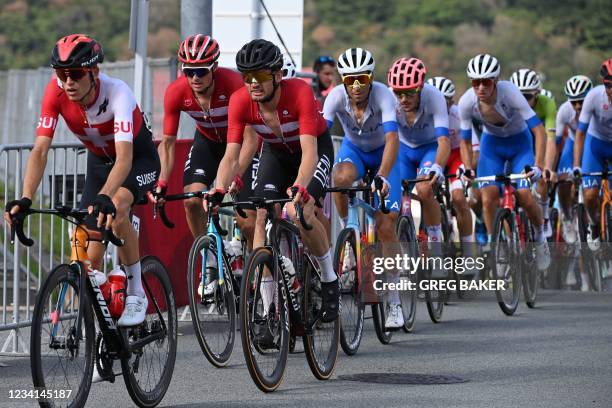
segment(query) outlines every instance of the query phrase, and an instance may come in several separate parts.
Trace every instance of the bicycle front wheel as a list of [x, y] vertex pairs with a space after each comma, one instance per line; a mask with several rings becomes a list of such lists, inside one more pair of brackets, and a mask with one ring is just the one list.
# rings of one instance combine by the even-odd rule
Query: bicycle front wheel
[[[402, 253], [413, 259], [419, 258], [419, 249], [414, 224], [412, 218], [402, 216], [399, 220], [397, 227], [397, 233], [398, 239], [402, 248]], [[407, 333], [411, 332], [414, 328], [416, 314], [417, 298], [417, 291], [415, 287], [415, 290], [401, 290], [400, 295], [401, 307], [404, 320], [403, 330]], [[410, 271], [404, 270], [400, 272], [400, 280], [404, 283], [408, 284], [413, 282], [416, 286], [416, 271]]]
[[304, 321], [307, 331], [303, 339], [306, 357], [311, 370], [315, 377], [320, 380], [326, 380], [330, 378], [335, 367], [338, 351], [338, 345], [340, 334], [340, 323], [338, 318], [329, 323], [324, 323], [319, 320], [322, 310], [322, 293], [320, 275], [315, 269], [309, 260], [305, 258], [304, 289], [303, 303]]
[[[190, 251], [188, 265], [188, 290], [190, 311], [195, 333], [203, 353], [210, 363], [217, 367], [222, 367], [228, 364], [234, 348], [236, 325], [236, 306], [229, 265], [224, 264], [225, 278], [223, 284], [219, 284], [217, 268], [217, 246], [215, 240], [208, 236], [199, 236], [194, 242]], [[207, 265], [216, 265], [213, 268]]]
[[496, 294], [499, 306], [506, 315], [513, 315], [518, 307], [521, 289], [521, 268], [520, 264], [521, 260], [517, 253], [517, 248], [519, 237], [514, 219], [514, 215], [509, 209], [503, 208], [499, 208], [496, 214], [492, 238], [492, 267], [491, 271], [494, 279], [504, 282], [502, 286], [496, 290]]
[[392, 331], [386, 329], [385, 325], [388, 314], [388, 308], [387, 295], [383, 294], [380, 302], [375, 304], [371, 304], [371, 310], [376, 334], [379, 341], [383, 344], [389, 344], [391, 340], [393, 333]]
[[581, 244], [581, 256], [584, 267], [589, 277], [591, 288], [595, 291], [601, 291], [601, 277], [599, 268], [599, 264], [596, 259], [596, 257], [587, 244], [587, 237], [589, 225], [587, 211], [584, 204], [578, 204], [577, 209], [579, 236]]
[[[80, 310], [79, 272], [77, 266], [62, 264], [53, 269], [46, 279], [37, 297], [33, 315], [31, 331], [30, 356], [33, 384], [38, 391], [51, 390], [63, 391], [64, 398], [49, 400], [39, 398], [39, 404], [44, 407], [60, 406], [75, 407], [84, 407], [90, 390], [94, 360], [95, 331], [92, 310], [87, 295], [83, 293], [84, 309]], [[77, 330], [79, 315], [80, 317], [81, 331]]]
[[168, 273], [162, 263], [156, 257], [148, 256], [141, 260], [142, 281], [148, 301], [148, 305], [145, 320], [141, 325], [120, 330], [131, 349], [131, 356], [121, 360], [124, 381], [129, 394], [133, 401], [140, 407], [153, 407], [159, 404], [163, 398], [170, 384], [175, 364], [177, 341], [177, 315], [175, 301]]
[[278, 281], [268, 276], [264, 282], [264, 271], [274, 273], [274, 258], [269, 248], [258, 248], [249, 257], [249, 261], [242, 278], [240, 302], [240, 326], [243, 351], [248, 369], [252, 379], [259, 389], [265, 392], [271, 392], [277, 389], [282, 381], [289, 351], [289, 331], [288, 300], [284, 285], [278, 285]]
[[341, 286], [341, 304], [342, 308], [340, 316], [340, 343], [343, 350], [347, 355], [354, 355], [358, 350], [362, 337], [364, 322], [364, 312], [365, 306], [361, 299], [359, 291], [358, 269], [357, 254], [355, 242], [355, 234], [353, 230], [348, 228], [341, 231], [336, 242], [336, 247], [334, 255], [334, 264], [337, 268], [339, 279]]
[[533, 240], [533, 233], [531, 224], [525, 212], [521, 210], [520, 215], [521, 225], [525, 232], [525, 240], [523, 248], [523, 255], [521, 258], [523, 270], [521, 274], [523, 289], [523, 293], [525, 297], [525, 302], [529, 308], [534, 308], [535, 306], [539, 281], [539, 274], [540, 272], [537, 267], [535, 248], [535, 244]]

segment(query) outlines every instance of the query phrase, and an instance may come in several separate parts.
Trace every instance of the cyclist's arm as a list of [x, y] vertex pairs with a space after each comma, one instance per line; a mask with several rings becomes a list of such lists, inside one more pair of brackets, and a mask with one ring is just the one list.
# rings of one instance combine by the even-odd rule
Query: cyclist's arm
[[386, 178], [388, 177], [398, 157], [399, 151], [399, 137], [397, 131], [395, 131], [385, 133], [385, 146], [382, 159], [381, 164], [378, 171], [378, 175], [381, 175]]
[[531, 129], [535, 139], [535, 165], [540, 168], [544, 168], [544, 164], [546, 144], [546, 135], [544, 127], [541, 122], [540, 124], [536, 126]]
[[462, 162], [466, 170], [473, 168], [473, 160], [474, 162], [473, 153], [473, 147], [471, 139], [466, 140], [462, 138], [460, 142], [460, 153]]
[[240, 154], [245, 134], [246, 122], [244, 111], [246, 109], [249, 95], [236, 91], [231, 95], [228, 110], [228, 119], [227, 142], [225, 153], [219, 167], [215, 184], [216, 188], [225, 191], [229, 188], [236, 174], [238, 174]]
[[460, 123], [460, 137], [461, 135], [460, 150], [462, 161], [466, 170], [473, 169], [473, 147], [472, 142], [475, 129], [472, 121], [471, 110], [468, 98], [467, 93], [461, 97], [458, 106], [458, 111]]
[[259, 144], [259, 138], [255, 131], [249, 126], [245, 128], [243, 136], [243, 142], [242, 146], [240, 150], [238, 162], [239, 162], [237, 174], [242, 177], [247, 170], [250, 166], [252, 162], [253, 158], [256, 154], [258, 150]]
[[162, 139], [158, 147], [158, 152], [160, 159], [161, 166], [160, 171], [160, 175], [159, 179], [167, 182], [168, 181], [174, 166], [175, 158], [175, 149], [176, 141], [177, 137], [168, 135], [165, 134]]
[[507, 87], [508, 96], [508, 100], [511, 106], [517, 110], [533, 134], [535, 141], [535, 165], [541, 169], [544, 168], [545, 161], [546, 138], [547, 138], [544, 126], [535, 112], [530, 106], [517, 87]]
[[385, 88], [385, 92], [382, 96], [380, 103], [381, 105], [381, 115], [383, 126], [383, 130], [385, 134], [385, 146], [381, 163], [377, 174], [386, 178], [388, 177], [398, 157], [400, 145], [398, 132], [397, 115], [396, 111], [397, 101], [393, 93]]
[[582, 162], [582, 158], [586, 133], [586, 132], [577, 128], [574, 140], [574, 158], [573, 162], [574, 167], [581, 167]]
[[180, 111], [179, 107], [181, 102], [180, 94], [177, 92], [173, 82], [166, 90], [164, 97], [163, 137], [158, 147], [158, 151], [161, 165], [159, 180], [168, 181], [175, 163], [175, 147], [180, 119]]
[[215, 188], [227, 191], [233, 180], [235, 175], [238, 174], [239, 168], [239, 159], [241, 151], [241, 144], [237, 143], [233, 143], [228, 141], [223, 159], [221, 161], [219, 167], [215, 184]]
[[555, 164], [557, 156], [557, 146], [555, 137], [547, 137], [545, 155], [545, 168], [551, 170], [555, 168]]
[[580, 167], [582, 164], [582, 158], [586, 134], [593, 112], [593, 97], [594, 93], [590, 92], [586, 97], [583, 104], [579, 118], [574, 140], [574, 167]]
[[116, 154], [115, 163], [108, 176], [107, 180], [98, 194], [103, 194], [109, 197], [113, 197], [124, 182], [128, 175], [132, 167], [133, 151], [133, 142], [123, 141], [117, 142], [116, 140], [115, 145]]
[[555, 131], [556, 125], [557, 108], [554, 100], [547, 98], [545, 108], [545, 122], [547, 138], [545, 154], [545, 168], [552, 170], [553, 169], [557, 154], [556, 135]]
[[446, 166], [450, 152], [449, 123], [448, 111], [446, 101], [442, 93], [436, 89], [429, 100], [431, 110], [433, 117], [434, 131], [437, 138], [438, 146], [435, 162], [443, 168]]
[[435, 162], [443, 168], [446, 166], [450, 153], [450, 141], [449, 137], [442, 136], [437, 139], [438, 144]]
[[[311, 135], [300, 135], [300, 144], [302, 152], [301, 161], [296, 178], [293, 185], [298, 184], [305, 187], [309, 184], [315, 172], [318, 159], [317, 142], [317, 138]], [[278, 170], [282, 172], [282, 169]]]
[[23, 191], [22, 196], [31, 199], [39, 186], [45, 170], [47, 160], [48, 152], [51, 146], [52, 138], [43, 136], [38, 136], [35, 140], [34, 146], [28, 159], [23, 184]]

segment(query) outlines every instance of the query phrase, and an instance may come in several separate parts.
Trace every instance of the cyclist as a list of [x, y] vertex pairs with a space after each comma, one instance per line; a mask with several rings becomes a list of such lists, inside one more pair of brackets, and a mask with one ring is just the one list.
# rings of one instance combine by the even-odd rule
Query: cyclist
[[[578, 125], [578, 120], [586, 96], [593, 86], [592, 81], [587, 76], [581, 75], [577, 75], [570, 78], [566, 83], [564, 91], [568, 99], [559, 108], [556, 119], [556, 131], [557, 145], [561, 145], [566, 127], [568, 135], [565, 141], [557, 168], [559, 176], [559, 180], [567, 179], [572, 172], [573, 166], [573, 154], [575, 133]], [[566, 243], [575, 243], [577, 240], [577, 232], [573, 223], [574, 215], [571, 213], [572, 209], [572, 188], [571, 184], [561, 182], [558, 186], [558, 195], [561, 208], [561, 221], [563, 238]]]
[[[470, 60], [467, 67], [467, 74], [472, 83], [472, 88], [465, 92], [458, 103], [462, 138], [471, 144], [472, 130], [472, 118], [475, 117], [483, 123], [483, 131], [481, 139], [478, 167], [479, 176], [489, 176], [503, 173], [506, 161], [510, 162], [511, 172], [516, 173], [522, 172], [527, 165], [532, 166], [532, 170], [528, 175], [532, 181], [537, 181], [542, 175], [546, 134], [543, 125], [516, 86], [507, 81], [499, 81], [500, 65], [495, 57], [487, 54], [479, 54]], [[527, 180], [520, 180], [517, 191], [520, 203], [534, 227], [537, 256], [537, 267], [542, 271], [550, 265], [550, 253], [543, 230], [543, 218], [540, 209], [528, 188]], [[483, 206], [483, 214], [488, 233], [488, 240], [490, 243], [494, 219], [499, 204], [500, 184], [480, 183]], [[529, 128], [535, 134], [536, 144], [535, 161], [531, 134]], [[466, 174], [469, 178], [474, 174], [468, 166], [471, 160], [466, 160]], [[470, 149], [466, 149], [466, 154], [471, 155]]]
[[[460, 152], [465, 149], [467, 145], [461, 138], [460, 133], [460, 125], [458, 109], [454, 102], [455, 88], [454, 83], [448, 78], [441, 76], [437, 76], [427, 80], [427, 83], [435, 87], [442, 93], [446, 100], [446, 104], [448, 111], [450, 146], [450, 154], [446, 166], [449, 174], [456, 174], [459, 168], [464, 168], [462, 161], [468, 159], [467, 154]], [[474, 253], [472, 244], [474, 240], [472, 218], [472, 214], [463, 190], [463, 186], [460, 180], [453, 176], [450, 185], [451, 198], [456, 212], [457, 225], [463, 249], [463, 256], [472, 256]], [[472, 132], [472, 148], [475, 152], [479, 151], [479, 142], [476, 132]]]
[[[251, 143], [243, 138], [244, 126], [251, 125], [264, 141], [257, 177], [256, 196], [271, 199], [282, 198], [285, 194], [292, 196], [291, 187], [296, 187], [298, 191], [293, 200], [303, 204], [305, 220], [314, 227], [307, 232], [297, 220], [294, 206], [287, 206], [288, 215], [299, 227], [305, 244], [321, 267], [323, 310], [322, 320], [328, 322], [336, 319], [339, 311], [339, 285], [333, 267], [329, 242], [323, 226], [315, 216], [315, 205], [319, 205], [328, 185], [333, 151], [331, 137], [317, 108], [313, 92], [309, 85], [298, 79], [282, 80], [282, 55], [278, 47], [267, 40], [255, 39], [243, 46], [236, 55], [236, 63], [245, 85], [230, 97], [228, 125], [228, 145], [219, 170], [216, 193], [212, 198], [220, 199], [230, 184], [237, 167], [242, 143]], [[275, 283], [268, 274], [262, 278], [262, 295], [266, 315], [270, 310]], [[253, 247], [263, 246], [265, 242], [265, 209], [258, 212]], [[257, 341], [263, 347], [269, 347], [273, 341], [271, 333], [267, 329]]]
[[[210, 188], [217, 174], [217, 169], [225, 151], [229, 100], [234, 91], [242, 88], [242, 82], [239, 74], [230, 69], [218, 67], [220, 51], [217, 41], [208, 35], [196, 34], [187, 37], [179, 46], [178, 55], [183, 75], [170, 84], [166, 90], [164, 100], [164, 135], [158, 149], [161, 161], [160, 178], [155, 189], [161, 198], [167, 190], [167, 181], [174, 166], [174, 152], [181, 112], [185, 112], [195, 120], [196, 126], [193, 143], [184, 167], [183, 182], [184, 192], [202, 191]], [[201, 198], [193, 198], [184, 201], [188, 226], [194, 237], [203, 234], [205, 230], [203, 205]], [[256, 153], [245, 149], [236, 178], [237, 184], [246, 186], [243, 193], [244, 198], [250, 196], [252, 176], [258, 166], [258, 158], [249, 159]], [[238, 215], [237, 220], [242, 232], [251, 243], [254, 222], [248, 222]], [[245, 137], [256, 139], [255, 133], [249, 128], [245, 128]]]
[[[395, 231], [401, 196], [399, 163], [397, 159], [399, 147], [398, 128], [395, 110], [396, 101], [393, 95], [384, 84], [372, 80], [376, 62], [373, 56], [368, 50], [360, 48], [350, 48], [340, 55], [337, 61], [337, 68], [342, 78], [343, 86], [334, 87], [325, 101], [323, 115], [328, 127], [332, 126], [334, 118], [337, 117], [345, 135], [335, 161], [333, 175], [333, 183], [335, 187], [350, 187], [353, 182], [364, 177], [367, 169], [375, 171], [377, 177], [383, 181], [382, 193], [390, 210], [389, 214], [385, 215], [379, 212], [376, 217], [379, 238], [382, 243], [398, 242]], [[398, 291], [390, 291], [389, 312], [385, 325], [389, 328], [398, 328], [404, 324]], [[339, 193], [334, 193], [334, 201], [343, 226], [346, 224], [348, 212], [348, 197]], [[391, 280], [399, 282], [399, 272], [390, 274]], [[350, 258], [344, 263], [353, 263], [354, 259]], [[374, 192], [374, 181], [371, 186]]]
[[[534, 70], [523, 68], [513, 73], [510, 79], [511, 82], [517, 86], [527, 101], [529, 105], [535, 112], [538, 117], [544, 124], [547, 132], [546, 155], [545, 161], [548, 165], [547, 168], [553, 168], [556, 155], [555, 130], [555, 125], [557, 108], [553, 99], [546, 96], [541, 93], [541, 81], [538, 74]], [[549, 219], [549, 204], [546, 176], [539, 180], [536, 191], [538, 198], [538, 202], [541, 206], [544, 219], [544, 229], [546, 237], [552, 236], [552, 229]]]
[[[134, 326], [143, 322], [148, 302], [141, 282], [138, 237], [130, 220], [130, 211], [133, 204], [141, 199], [153, 186], [157, 179], [160, 166], [158, 155], [140, 109], [130, 88], [122, 81], [100, 73], [98, 65], [104, 58], [104, 52], [100, 44], [89, 36], [82, 34], [72, 34], [62, 38], [56, 43], [51, 55], [51, 63], [57, 78], [49, 81], [43, 97], [41, 114], [37, 126], [35, 143], [27, 164], [23, 185], [23, 195], [21, 199], [9, 202], [6, 208], [5, 220], [10, 223], [10, 215], [15, 216], [30, 207], [32, 198], [43, 176], [48, 154], [59, 116], [63, 117], [69, 129], [81, 140], [88, 150], [86, 181], [79, 208], [87, 208], [91, 215], [85, 225], [90, 229], [112, 229], [114, 234], [125, 241], [125, 245], [119, 248], [120, 259], [125, 266], [128, 281], [125, 308], [118, 322], [118, 326]], [[90, 242], [88, 252], [92, 269], [101, 269], [104, 248], [100, 242]]]
[[315, 96], [319, 102], [322, 109], [325, 99], [329, 94], [336, 84], [337, 73], [336, 68], [336, 60], [330, 56], [320, 56], [315, 59], [313, 66], [313, 70], [317, 77], [315, 81], [313, 81], [313, 89], [315, 93]]
[[[600, 69], [600, 74], [602, 78], [602, 84], [593, 88], [586, 96], [580, 113], [578, 126], [575, 134], [574, 155], [574, 172], [601, 172], [607, 161], [612, 160], [612, 111], [610, 107], [612, 103], [612, 57], [603, 62]], [[584, 201], [590, 220], [590, 224], [587, 239], [589, 247], [593, 250], [598, 250], [600, 246], [600, 229], [598, 212], [599, 206], [599, 178], [587, 176], [583, 178]]]
[[[426, 68], [423, 62], [416, 58], [399, 58], [392, 65], [388, 72], [388, 84], [398, 100], [397, 116], [400, 140], [400, 171], [402, 179], [422, 178], [432, 175], [433, 179], [429, 182], [418, 183], [416, 187], [420, 202], [423, 219], [429, 242], [438, 244], [432, 246], [432, 256], [440, 256], [443, 239], [441, 224], [441, 208], [433, 193], [433, 185], [444, 183], [444, 171], [450, 152], [448, 112], [444, 96], [436, 87], [425, 83]], [[442, 272], [436, 268], [434, 278]]]

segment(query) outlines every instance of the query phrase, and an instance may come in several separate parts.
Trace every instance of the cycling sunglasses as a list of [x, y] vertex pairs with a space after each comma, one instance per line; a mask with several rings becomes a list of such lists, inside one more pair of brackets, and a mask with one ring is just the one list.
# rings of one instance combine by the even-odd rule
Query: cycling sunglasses
[[416, 88], [404, 90], [393, 90], [393, 91], [397, 98], [405, 97], [409, 97], [417, 95], [420, 93], [422, 88], [418, 87], [420, 88]]
[[194, 77], [195, 76], [202, 78], [209, 74], [212, 70], [210, 67], [183, 67], [182, 70], [185, 75], [190, 78]]
[[528, 102], [529, 101], [536, 97], [537, 94], [535, 93], [522, 93], [522, 94]]
[[343, 84], [349, 87], [353, 87], [357, 86], [364, 87], [372, 82], [372, 74], [360, 74], [358, 75], [348, 75], [342, 77]]
[[336, 62], [335, 59], [329, 56], [319, 56], [316, 61], [316, 62], [321, 64], [326, 63], [334, 63]]
[[485, 87], [491, 87], [494, 83], [494, 79], [490, 78], [485, 78], [481, 79], [472, 79], [471, 82], [472, 83], [472, 87], [477, 88], [482, 84]]
[[254, 82], [259, 83], [263, 83], [272, 80], [274, 76], [271, 71], [265, 71], [261, 70], [263, 71], [259, 71], [247, 72], [242, 74], [243, 82], [250, 84]]
[[572, 106], [583, 105], [584, 101], [583, 99], [579, 100], [571, 100], [570, 102]]
[[91, 71], [89, 68], [71, 68], [69, 69], [55, 69], [56, 76], [62, 82], [66, 82], [69, 77], [74, 81], [78, 81], [88, 74], [87, 73]]

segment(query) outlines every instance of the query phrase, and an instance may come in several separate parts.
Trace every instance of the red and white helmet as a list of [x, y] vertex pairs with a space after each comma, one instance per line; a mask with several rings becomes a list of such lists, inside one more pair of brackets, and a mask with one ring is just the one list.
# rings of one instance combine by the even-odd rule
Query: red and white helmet
[[412, 89], [422, 87], [425, 80], [426, 68], [423, 62], [416, 58], [408, 58], [402, 57], [394, 62], [388, 72], [387, 82], [390, 87], [394, 89], [401, 90]]
[[220, 54], [219, 46], [216, 40], [207, 35], [197, 34], [188, 37], [180, 44], [178, 52], [178, 60], [185, 64], [200, 65], [211, 65], [216, 62]]
[[607, 78], [612, 77], [612, 58], [606, 60], [602, 63], [600, 73], [603, 78]]

